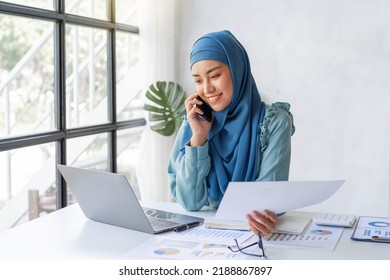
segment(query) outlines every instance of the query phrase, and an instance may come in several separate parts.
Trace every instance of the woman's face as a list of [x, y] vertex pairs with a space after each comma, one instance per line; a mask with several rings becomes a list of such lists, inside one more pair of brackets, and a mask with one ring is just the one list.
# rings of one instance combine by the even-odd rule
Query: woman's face
[[222, 111], [232, 102], [233, 90], [233, 84], [231, 75], [229, 67], [225, 64], [217, 61], [209, 60], [203, 60], [197, 62], [193, 64], [192, 69], [192, 74], [195, 83], [196, 91], [200, 97], [208, 103], [214, 110], [218, 112]]

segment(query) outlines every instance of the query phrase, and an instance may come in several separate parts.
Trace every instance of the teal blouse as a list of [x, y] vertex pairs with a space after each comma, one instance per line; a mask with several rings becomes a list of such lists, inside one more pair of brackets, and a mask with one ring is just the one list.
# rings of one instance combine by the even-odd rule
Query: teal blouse
[[[180, 140], [182, 136], [182, 126], [178, 132], [168, 165], [168, 174], [170, 189], [174, 199], [188, 211], [195, 211], [200, 210], [203, 206], [208, 205], [214, 208], [218, 208], [219, 203], [208, 196], [208, 187], [207, 176], [210, 169], [210, 165], [209, 146], [207, 141], [202, 147], [192, 147], [186, 144], [184, 156], [180, 151]], [[283, 103], [279, 102], [271, 105], [266, 105], [266, 109], [263, 121], [260, 125], [258, 137], [259, 141], [258, 153], [261, 154], [257, 163], [257, 176], [256, 181], [288, 181], [291, 152], [291, 137], [295, 131], [293, 121], [293, 117], [289, 110], [290, 106], [288, 103]]]

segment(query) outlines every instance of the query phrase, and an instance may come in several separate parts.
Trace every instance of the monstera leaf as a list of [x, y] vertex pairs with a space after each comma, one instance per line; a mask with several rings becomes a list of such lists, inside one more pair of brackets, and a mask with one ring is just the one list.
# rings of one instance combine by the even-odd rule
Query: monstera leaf
[[156, 84], [151, 84], [148, 91], [146, 93], [146, 97], [154, 104], [144, 104], [144, 110], [149, 111], [149, 119], [151, 123], [151, 129], [156, 132], [164, 136], [169, 136], [173, 134], [180, 125], [182, 121], [182, 117], [185, 112], [184, 104], [187, 94], [179, 84], [173, 82], [157, 81]]

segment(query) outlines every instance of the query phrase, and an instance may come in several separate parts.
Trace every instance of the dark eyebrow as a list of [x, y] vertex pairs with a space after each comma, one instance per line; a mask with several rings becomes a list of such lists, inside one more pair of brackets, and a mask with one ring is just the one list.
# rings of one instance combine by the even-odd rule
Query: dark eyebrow
[[[214, 67], [206, 71], [206, 74], [208, 74], [212, 72], [217, 69], [221, 68], [222, 66], [219, 65], [219, 66]], [[192, 74], [192, 76], [195, 76], [193, 77], [198, 76], [199, 76], [199, 74]]]

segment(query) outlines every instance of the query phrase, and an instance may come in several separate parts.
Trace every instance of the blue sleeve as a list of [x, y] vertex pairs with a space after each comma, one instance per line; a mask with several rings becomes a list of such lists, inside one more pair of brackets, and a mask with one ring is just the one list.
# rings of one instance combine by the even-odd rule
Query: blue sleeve
[[261, 145], [261, 152], [262, 152], [259, 172], [256, 181], [287, 181], [289, 177], [289, 173], [291, 152], [291, 137], [295, 130], [293, 123], [293, 118], [289, 110], [289, 104], [285, 103], [274, 103], [267, 110], [262, 126], [260, 138]]
[[170, 189], [172, 194], [176, 201], [189, 211], [195, 211], [199, 210], [208, 203], [208, 190], [206, 177], [210, 169], [210, 157], [208, 151], [208, 141], [204, 146], [196, 147], [185, 146], [184, 154], [180, 150], [180, 140], [182, 136], [182, 129], [180, 129], [177, 136], [171, 155], [168, 166], [168, 174]]

